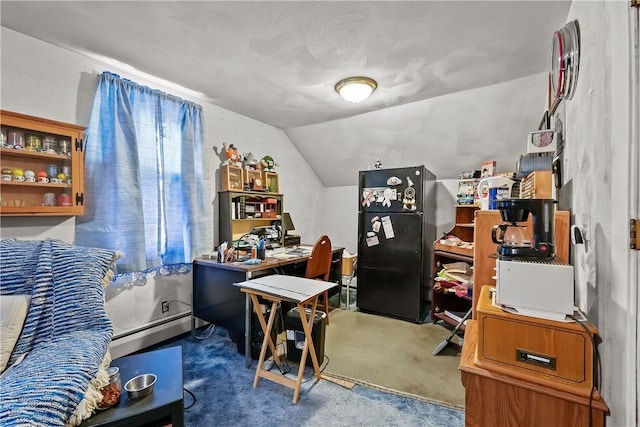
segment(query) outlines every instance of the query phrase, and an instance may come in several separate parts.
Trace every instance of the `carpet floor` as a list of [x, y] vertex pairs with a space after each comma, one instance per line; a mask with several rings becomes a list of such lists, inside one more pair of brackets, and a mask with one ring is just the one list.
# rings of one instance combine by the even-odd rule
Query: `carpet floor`
[[436, 356], [432, 355], [432, 350], [449, 335], [450, 331], [442, 326], [431, 323], [416, 324], [383, 316], [339, 309], [330, 312], [330, 323], [326, 326], [325, 353], [330, 359], [325, 372], [337, 377], [347, 379], [359, 384], [372, 386], [455, 408], [464, 408], [464, 389], [462, 385], [458, 368], [461, 348], [456, 338]]
[[[224, 328], [215, 327], [212, 334], [209, 330], [197, 330], [198, 340], [188, 333], [145, 350], [173, 346], [181, 346], [183, 351], [184, 387], [195, 396], [195, 400], [185, 392], [185, 422], [188, 427], [231, 426], [279, 426], [286, 425], [309, 426], [389, 426], [460, 427], [464, 425], [464, 411], [360, 385], [349, 389], [326, 380], [316, 381], [311, 369], [306, 370], [300, 400], [296, 405], [292, 404], [293, 390], [262, 378], [256, 390], [252, 387], [255, 371], [255, 361], [252, 369], [246, 368], [244, 356], [238, 353], [235, 345]], [[286, 376], [293, 378], [297, 371], [295, 364]], [[328, 328], [335, 328], [333, 318]], [[326, 366], [334, 364], [332, 358]], [[459, 382], [459, 377], [449, 382]], [[430, 347], [425, 350], [430, 353]]]

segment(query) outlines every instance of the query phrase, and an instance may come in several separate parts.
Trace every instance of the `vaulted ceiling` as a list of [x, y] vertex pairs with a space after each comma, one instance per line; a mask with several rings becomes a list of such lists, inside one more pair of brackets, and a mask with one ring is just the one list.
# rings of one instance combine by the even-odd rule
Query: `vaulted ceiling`
[[[77, 52], [115, 60], [139, 70], [198, 92], [210, 102], [285, 130], [326, 185], [339, 185], [322, 166], [315, 163], [303, 134], [295, 129], [329, 122], [533, 75], [549, 70], [551, 34], [565, 23], [571, 2], [565, 1], [296, 1], [139, 1], [1, 1], [1, 25], [19, 32]], [[335, 93], [334, 86], [338, 80], [353, 75], [366, 75], [377, 80], [379, 87], [370, 98], [359, 104], [348, 104]]]

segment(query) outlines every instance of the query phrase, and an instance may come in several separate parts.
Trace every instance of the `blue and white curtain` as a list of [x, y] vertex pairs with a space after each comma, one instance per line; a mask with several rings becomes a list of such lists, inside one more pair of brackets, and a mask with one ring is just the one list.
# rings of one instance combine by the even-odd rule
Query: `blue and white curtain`
[[208, 174], [204, 173], [204, 139], [202, 106], [138, 84], [107, 72], [100, 75], [89, 126], [86, 133], [85, 154], [85, 215], [77, 218], [76, 241], [78, 245], [107, 248], [122, 252], [125, 256], [117, 263], [118, 273], [149, 272], [156, 270], [188, 271], [193, 258], [210, 249], [212, 238], [211, 201]]

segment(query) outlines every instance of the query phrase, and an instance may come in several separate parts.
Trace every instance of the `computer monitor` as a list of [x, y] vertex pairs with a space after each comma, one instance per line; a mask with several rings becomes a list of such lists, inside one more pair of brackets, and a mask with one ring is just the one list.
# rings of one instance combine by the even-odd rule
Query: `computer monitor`
[[288, 231], [296, 229], [292, 221], [291, 216], [288, 212], [284, 212], [282, 216], [282, 224], [284, 231], [285, 235], [286, 235]]

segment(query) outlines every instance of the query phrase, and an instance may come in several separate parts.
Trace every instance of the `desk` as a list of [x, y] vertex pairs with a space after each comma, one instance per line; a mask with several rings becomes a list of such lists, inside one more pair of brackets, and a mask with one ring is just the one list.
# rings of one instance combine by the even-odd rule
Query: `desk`
[[[213, 259], [197, 258], [193, 263], [191, 328], [193, 334], [196, 319], [201, 319], [226, 328], [232, 336], [244, 338], [243, 342], [237, 341], [239, 349], [243, 348], [247, 367], [251, 367], [251, 345], [250, 341], [251, 307], [246, 307], [248, 298], [233, 284], [259, 277], [274, 274], [283, 274], [302, 277], [305, 273], [307, 260], [310, 254], [283, 258], [278, 258], [269, 255], [274, 253], [267, 250], [267, 257], [260, 265], [249, 265], [237, 263], [219, 263]], [[330, 280], [335, 285], [331, 289], [340, 292], [342, 253], [343, 247], [333, 247]]]
[[[264, 334], [262, 346], [254, 380], [253, 387], [257, 387], [261, 377], [278, 383], [294, 389], [293, 403], [298, 403], [300, 390], [306, 364], [306, 358], [309, 352], [317, 380], [321, 380], [321, 374], [313, 342], [312, 330], [319, 296], [335, 285], [334, 283], [305, 278], [281, 275], [272, 275], [242, 282], [236, 284], [246, 295], [247, 300], [251, 300]], [[281, 362], [271, 337], [271, 333], [278, 305], [283, 301], [289, 301], [297, 304], [302, 325], [306, 338], [304, 343], [296, 381], [264, 369], [263, 368], [267, 347], [271, 350], [276, 364], [280, 366]], [[268, 323], [266, 323], [261, 311], [258, 296], [272, 302]], [[311, 307], [308, 320], [305, 311], [305, 304]], [[247, 301], [247, 310], [250, 305]]]

